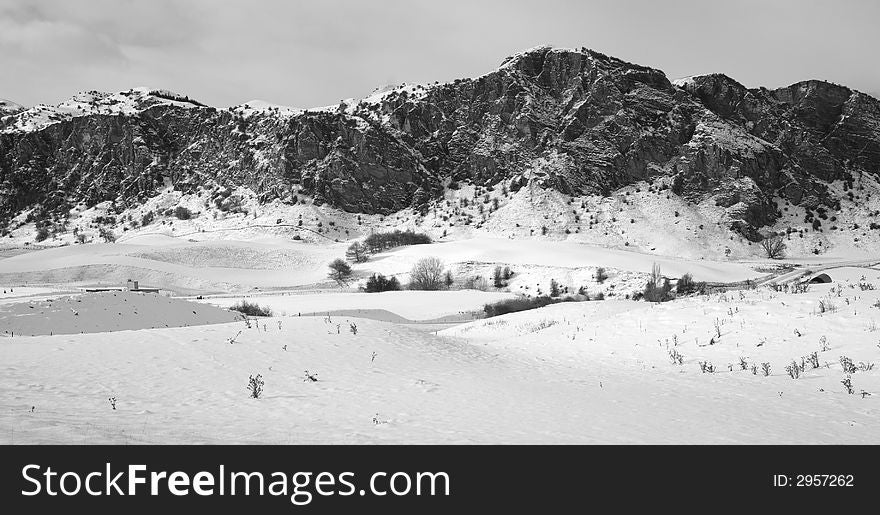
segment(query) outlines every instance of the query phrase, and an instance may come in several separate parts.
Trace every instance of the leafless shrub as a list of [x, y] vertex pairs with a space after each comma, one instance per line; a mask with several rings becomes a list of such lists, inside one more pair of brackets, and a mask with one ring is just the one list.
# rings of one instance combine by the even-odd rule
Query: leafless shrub
[[840, 356], [839, 361], [843, 371], [848, 374], [853, 374], [857, 372], [858, 368], [854, 364], [852, 360], [846, 356]]
[[677, 349], [673, 349], [669, 351], [669, 356], [673, 363], [674, 364], [682, 365], [683, 363], [683, 359], [684, 359], [683, 355], [678, 352]]
[[264, 382], [260, 373], [255, 376], [250, 374], [248, 384], [246, 388], [250, 393], [251, 398], [258, 399], [262, 395]]
[[837, 306], [829, 299], [820, 299], [818, 307], [818, 313], [820, 314], [829, 313], [833, 313], [837, 311]]
[[852, 383], [851, 378], [848, 374], [841, 382], [844, 386], [848, 394], [852, 395], [854, 392], [854, 388]]
[[769, 376], [771, 371], [771, 367], [770, 363], [766, 362], [761, 363], [762, 371], [765, 377]]

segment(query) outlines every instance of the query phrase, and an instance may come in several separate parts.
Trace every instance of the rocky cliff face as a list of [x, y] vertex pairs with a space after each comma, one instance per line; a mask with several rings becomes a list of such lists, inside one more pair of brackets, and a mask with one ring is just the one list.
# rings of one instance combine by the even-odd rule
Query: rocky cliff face
[[153, 194], [158, 186], [168, 182], [185, 191], [205, 184], [246, 185], [266, 199], [291, 199], [299, 193], [347, 211], [390, 213], [409, 206], [420, 207], [439, 194], [448, 180], [490, 184], [506, 181], [515, 189], [530, 182], [571, 194], [606, 193], [640, 180], [666, 180], [675, 193], [698, 200], [712, 198], [727, 210], [731, 227], [756, 240], [757, 229], [778, 217], [773, 199], [778, 196], [811, 209], [836, 206], [826, 184], [839, 179], [849, 183], [856, 174], [880, 172], [880, 101], [840, 86], [811, 80], [776, 90], [749, 89], [722, 75], [701, 76], [672, 84], [661, 71], [629, 63], [585, 49], [565, 50], [542, 47], [511, 56], [496, 70], [481, 77], [425, 86], [403, 86], [351, 103], [310, 111], [248, 106], [219, 110], [168, 92], [139, 90], [113, 95], [91, 92], [55, 108], [40, 107], [3, 116], [0, 126], [0, 220], [34, 206], [48, 213], [63, 213], [74, 201], [134, 203]]

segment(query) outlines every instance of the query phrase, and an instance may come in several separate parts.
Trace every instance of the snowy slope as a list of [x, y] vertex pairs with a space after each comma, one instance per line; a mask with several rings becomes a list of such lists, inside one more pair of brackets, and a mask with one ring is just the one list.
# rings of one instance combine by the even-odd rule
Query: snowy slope
[[187, 108], [197, 107], [201, 105], [193, 101], [186, 101], [184, 96], [165, 90], [156, 90], [144, 87], [137, 87], [123, 92], [111, 93], [96, 91], [81, 92], [55, 106], [41, 104], [16, 114], [14, 123], [4, 129], [3, 132], [11, 132], [20, 131], [29, 132], [41, 130], [52, 124], [78, 117], [90, 115], [132, 115], [158, 104], [172, 105]]

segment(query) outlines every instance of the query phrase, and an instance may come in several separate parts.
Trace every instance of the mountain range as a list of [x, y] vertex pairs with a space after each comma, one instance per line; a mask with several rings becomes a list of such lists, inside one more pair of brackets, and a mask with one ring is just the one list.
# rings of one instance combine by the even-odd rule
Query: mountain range
[[74, 204], [94, 205], [108, 200], [125, 207], [145, 202], [167, 184], [186, 193], [207, 186], [250, 188], [262, 201], [311, 202], [354, 213], [389, 214], [408, 208], [425, 211], [447, 189], [463, 182], [488, 187], [500, 184], [514, 192], [527, 185], [570, 195], [609, 195], [623, 187], [644, 182], [694, 202], [712, 201], [723, 210], [723, 224], [754, 242], [781, 216], [777, 200], [820, 214], [840, 208], [840, 196], [830, 185], [838, 183], [848, 192], [861, 177], [880, 178], [880, 100], [829, 81], [808, 80], [779, 89], [749, 88], [720, 73], [671, 81], [663, 72], [586, 49], [562, 49], [543, 46], [508, 56], [497, 69], [478, 77], [421, 85], [406, 84], [378, 90], [368, 97], [322, 108], [296, 109], [255, 102], [229, 108], [215, 108], [171, 91], [138, 88], [119, 93], [83, 92], [56, 106], [25, 107], [0, 100], [0, 227], [27, 210], [37, 219], [62, 221]]

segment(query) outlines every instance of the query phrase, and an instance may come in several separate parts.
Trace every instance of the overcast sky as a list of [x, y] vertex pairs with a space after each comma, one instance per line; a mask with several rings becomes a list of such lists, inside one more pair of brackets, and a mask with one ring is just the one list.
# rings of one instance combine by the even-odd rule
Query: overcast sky
[[702, 73], [724, 72], [748, 86], [776, 87], [811, 78], [829, 80], [880, 96], [880, 29], [880, 1], [874, 0], [496, 0], [234, 0], [0, 0], [0, 97], [26, 105], [58, 102], [82, 90], [120, 91], [138, 86], [170, 89], [222, 108], [256, 99], [298, 107], [330, 105], [344, 98], [365, 96], [376, 87], [390, 83], [443, 81], [487, 73], [511, 53], [545, 43], [563, 47], [587, 47], [630, 61], [662, 69], [671, 78]]

